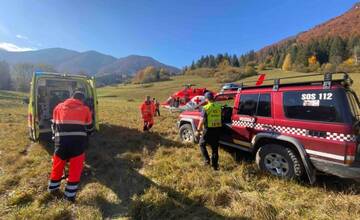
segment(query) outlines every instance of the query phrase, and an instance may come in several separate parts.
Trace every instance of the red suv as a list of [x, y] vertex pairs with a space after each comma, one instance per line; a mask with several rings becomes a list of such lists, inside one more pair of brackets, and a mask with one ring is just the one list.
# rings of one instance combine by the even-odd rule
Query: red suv
[[[222, 101], [234, 99], [232, 108], [226, 105], [223, 108], [223, 126], [220, 144], [256, 154], [256, 162], [261, 169], [273, 175], [288, 178], [296, 178], [306, 175], [311, 183], [315, 182], [316, 172], [319, 171], [345, 178], [360, 179], [360, 122], [359, 99], [351, 88], [352, 81], [346, 73], [334, 73], [330, 74], [315, 74], [306, 76], [324, 76], [324, 80], [316, 82], [307, 82], [280, 84], [280, 79], [275, 79], [273, 85], [255, 86], [248, 86], [240, 85], [237, 91], [217, 94], [216, 100]], [[180, 137], [183, 142], [198, 142], [194, 134], [201, 116], [199, 111], [188, 111], [182, 113], [178, 122]], [[332, 76], [342, 74], [342, 79], [333, 80]], [[287, 79], [298, 77], [287, 77]]]

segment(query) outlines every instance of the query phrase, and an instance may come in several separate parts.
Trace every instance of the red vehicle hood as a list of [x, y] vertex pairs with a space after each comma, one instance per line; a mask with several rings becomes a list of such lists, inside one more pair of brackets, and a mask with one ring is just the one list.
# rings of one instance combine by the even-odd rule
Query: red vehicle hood
[[201, 118], [201, 112], [199, 111], [186, 111], [182, 112], [179, 116], [181, 118]]

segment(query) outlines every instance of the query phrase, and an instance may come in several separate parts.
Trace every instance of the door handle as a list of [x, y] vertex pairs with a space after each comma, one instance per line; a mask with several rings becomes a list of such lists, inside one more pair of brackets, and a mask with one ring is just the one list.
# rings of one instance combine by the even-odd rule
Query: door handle
[[264, 125], [261, 127], [267, 130], [272, 130], [272, 127], [268, 125]]

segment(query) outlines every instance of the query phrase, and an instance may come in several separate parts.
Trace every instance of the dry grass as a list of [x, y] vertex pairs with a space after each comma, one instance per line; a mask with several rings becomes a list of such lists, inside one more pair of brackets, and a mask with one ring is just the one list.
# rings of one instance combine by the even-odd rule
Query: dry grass
[[[249, 156], [235, 160], [235, 151], [227, 149], [220, 151], [220, 161], [221, 169], [218, 173], [201, 166], [200, 154], [197, 146], [179, 144], [175, 124], [177, 116], [164, 111], [162, 116], [156, 119], [156, 125], [151, 133], [142, 133], [138, 109], [138, 105], [145, 95], [149, 94], [163, 100], [173, 91], [178, 90], [184, 84], [190, 82], [216, 90], [221, 86], [211, 78], [207, 79], [196, 77], [187, 78], [182, 76], [171, 81], [156, 83], [143, 89], [138, 85], [107, 87], [99, 90], [100, 101], [101, 131], [93, 137], [87, 152], [87, 161], [77, 201], [74, 205], [64, 200], [61, 195], [51, 196], [46, 191], [47, 178], [50, 172], [52, 148], [49, 144], [32, 143], [27, 139], [26, 108], [22, 103], [21, 97], [25, 94], [13, 93], [0, 93], [0, 178], [0, 219], [98, 219], [106, 218], [159, 219], [360, 219], [360, 185], [351, 181], [342, 180], [335, 177], [320, 177], [315, 186], [310, 186], [305, 183], [279, 180], [260, 173]], [[360, 74], [353, 74], [356, 90], [360, 95]], [[279, 76], [285, 73], [278, 71], [270, 71], [269, 75]]]

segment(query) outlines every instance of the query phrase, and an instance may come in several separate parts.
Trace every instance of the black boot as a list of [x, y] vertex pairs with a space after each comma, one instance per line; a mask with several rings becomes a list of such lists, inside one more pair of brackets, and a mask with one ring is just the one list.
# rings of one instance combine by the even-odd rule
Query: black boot
[[205, 160], [204, 159], [203, 164], [205, 167], [210, 166], [210, 160]]
[[218, 170], [219, 170], [218, 160], [218, 156], [214, 156], [214, 154], [211, 159], [213, 169], [217, 171]]

